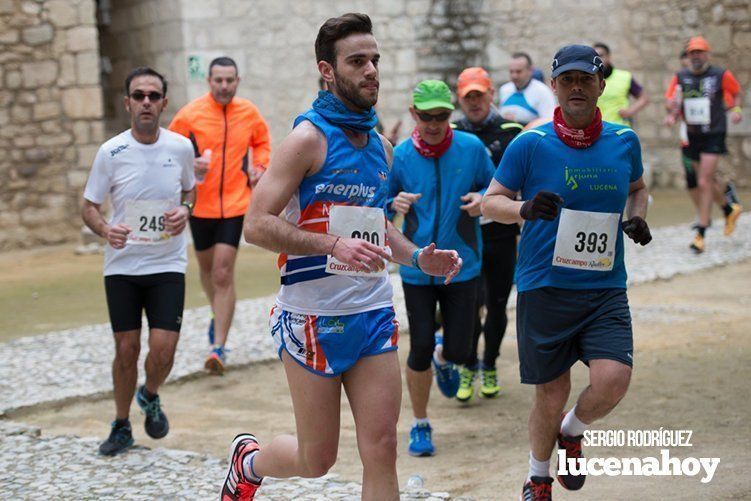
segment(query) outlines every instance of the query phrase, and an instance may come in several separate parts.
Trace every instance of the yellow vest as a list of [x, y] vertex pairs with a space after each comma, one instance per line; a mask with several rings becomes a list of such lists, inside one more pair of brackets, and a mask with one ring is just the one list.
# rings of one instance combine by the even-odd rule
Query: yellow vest
[[619, 115], [618, 111], [629, 107], [628, 96], [632, 78], [632, 74], [628, 71], [617, 69], [613, 69], [612, 73], [605, 81], [606, 85], [603, 93], [598, 100], [598, 106], [601, 111], [603, 120], [614, 123], [625, 125], [629, 125], [628, 121]]

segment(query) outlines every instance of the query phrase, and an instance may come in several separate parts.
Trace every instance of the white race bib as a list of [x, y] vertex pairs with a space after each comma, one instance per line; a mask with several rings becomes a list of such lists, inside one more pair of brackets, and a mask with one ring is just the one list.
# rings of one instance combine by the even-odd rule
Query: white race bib
[[616, 245], [620, 220], [620, 214], [570, 210], [563, 208], [561, 212], [552, 262], [553, 266], [557, 266], [592, 271], [611, 271], [614, 265]]
[[125, 206], [125, 218], [124, 223], [130, 227], [132, 231], [128, 236], [127, 244], [146, 245], [152, 245], [166, 242], [170, 237], [166, 230], [164, 213], [174, 205], [173, 201], [169, 200], [127, 200]]
[[[329, 234], [345, 238], [356, 238], [365, 240], [377, 246], [385, 248], [386, 225], [384, 212], [382, 208], [351, 206], [333, 205], [330, 210], [329, 219]], [[353, 276], [374, 277], [385, 276], [387, 272], [385, 268], [377, 272], [367, 272], [359, 271], [329, 255], [327, 258], [326, 271], [333, 274]]]
[[692, 125], [706, 125], [710, 124], [710, 101], [708, 97], [697, 97], [693, 98], [684, 98], [684, 117], [687, 124]]

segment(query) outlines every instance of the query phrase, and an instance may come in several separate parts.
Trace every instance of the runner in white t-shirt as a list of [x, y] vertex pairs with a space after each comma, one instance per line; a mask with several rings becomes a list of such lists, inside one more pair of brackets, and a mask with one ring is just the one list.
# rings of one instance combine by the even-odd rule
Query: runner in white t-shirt
[[503, 118], [525, 125], [537, 119], [552, 119], [556, 103], [555, 97], [551, 89], [544, 83], [533, 78], [533, 68], [530, 56], [523, 52], [513, 53], [509, 62], [509, 76], [511, 81], [501, 86], [499, 92], [500, 113]]
[[[134, 444], [128, 415], [138, 376], [137, 362], [140, 350], [141, 317], [144, 309], [149, 323], [149, 352], [145, 365], [147, 382], [137, 390], [136, 400], [146, 416], [145, 428], [148, 435], [156, 439], [164, 437], [169, 431], [168, 421], [160, 406], [158, 389], [171, 370], [182, 319], [185, 289], [184, 275], [187, 264], [185, 228], [194, 200], [193, 148], [187, 138], [159, 127], [159, 118], [167, 103], [165, 78], [151, 68], [140, 67], [131, 71], [126, 79], [124, 104], [131, 117], [131, 128], [104, 143], [96, 155], [84, 193], [82, 216], [88, 227], [107, 240], [104, 264], [105, 289], [116, 349], [113, 365], [113, 377], [116, 412], [110, 435], [99, 447], [100, 455], [115, 455]], [[113, 210], [109, 221], [105, 220], [101, 206], [109, 198]]]

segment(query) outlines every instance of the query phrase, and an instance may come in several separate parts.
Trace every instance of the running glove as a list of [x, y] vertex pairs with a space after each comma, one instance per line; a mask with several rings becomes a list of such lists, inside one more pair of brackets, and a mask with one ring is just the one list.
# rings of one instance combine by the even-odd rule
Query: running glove
[[548, 221], [552, 221], [556, 219], [559, 211], [559, 206], [563, 204], [563, 200], [558, 194], [548, 191], [540, 191], [531, 199], [524, 202], [520, 209], [520, 214], [523, 219], [531, 221], [539, 218]]
[[647, 222], [642, 218], [638, 216], [635, 216], [621, 223], [624, 233], [636, 243], [642, 245], [642, 246], [648, 244], [652, 239], [652, 237]]

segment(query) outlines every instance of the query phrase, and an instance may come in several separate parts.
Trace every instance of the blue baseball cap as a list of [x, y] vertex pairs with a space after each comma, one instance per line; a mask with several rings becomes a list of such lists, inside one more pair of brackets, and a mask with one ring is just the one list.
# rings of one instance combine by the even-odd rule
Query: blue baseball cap
[[554, 57], [552, 64], [552, 78], [555, 78], [564, 72], [574, 70], [585, 72], [591, 74], [604, 71], [603, 61], [592, 47], [583, 45], [568, 45], [558, 50]]

